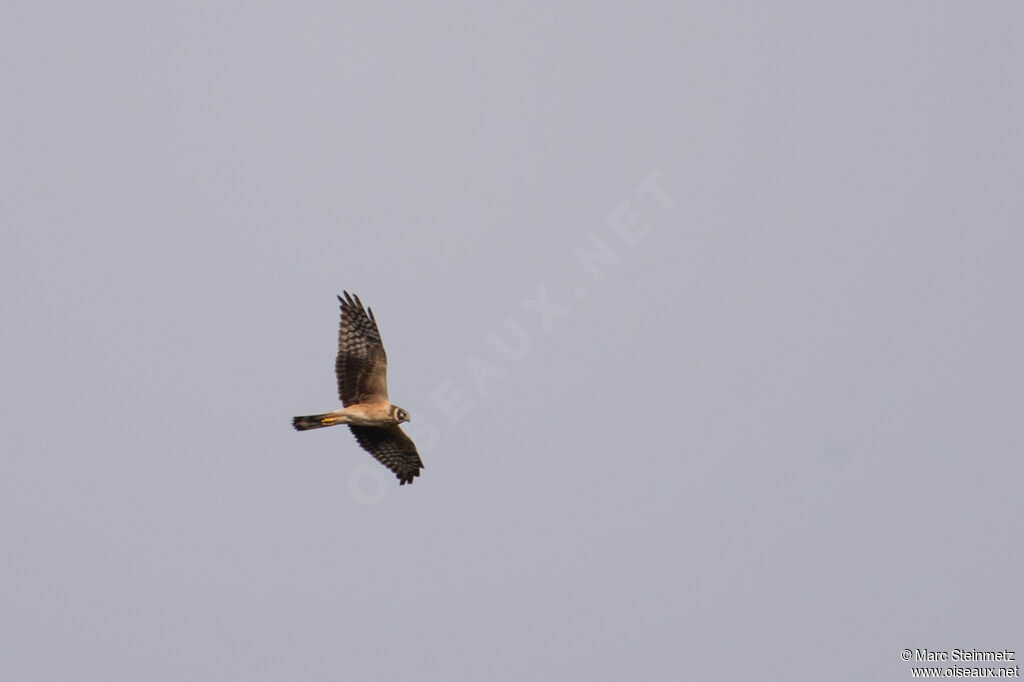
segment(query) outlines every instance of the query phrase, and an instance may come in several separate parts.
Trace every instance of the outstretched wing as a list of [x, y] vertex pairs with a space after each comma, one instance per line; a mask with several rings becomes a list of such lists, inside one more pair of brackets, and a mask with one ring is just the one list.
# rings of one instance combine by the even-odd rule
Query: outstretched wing
[[372, 311], [365, 309], [358, 297], [344, 291], [344, 298], [338, 297], [341, 304], [341, 319], [339, 335], [339, 346], [336, 363], [339, 397], [345, 406], [358, 403], [388, 401], [386, 380], [387, 362], [385, 352]]
[[362, 448], [369, 452], [380, 462], [397, 475], [401, 484], [411, 483], [424, 466], [413, 442], [397, 425], [385, 427], [372, 427], [349, 425], [350, 429]]

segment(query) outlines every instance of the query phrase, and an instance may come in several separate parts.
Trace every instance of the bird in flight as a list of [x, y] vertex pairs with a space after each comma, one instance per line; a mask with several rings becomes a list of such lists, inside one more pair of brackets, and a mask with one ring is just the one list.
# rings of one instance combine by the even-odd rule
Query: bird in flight
[[335, 365], [339, 396], [345, 408], [324, 414], [293, 417], [294, 429], [301, 431], [343, 424], [347, 424], [361, 447], [398, 476], [401, 484], [411, 483], [424, 466], [413, 442], [398, 425], [411, 420], [408, 411], [390, 403], [386, 382], [387, 364], [386, 355], [372, 310], [364, 308], [359, 298], [344, 291], [344, 297], [338, 296], [341, 306], [341, 317], [338, 352]]

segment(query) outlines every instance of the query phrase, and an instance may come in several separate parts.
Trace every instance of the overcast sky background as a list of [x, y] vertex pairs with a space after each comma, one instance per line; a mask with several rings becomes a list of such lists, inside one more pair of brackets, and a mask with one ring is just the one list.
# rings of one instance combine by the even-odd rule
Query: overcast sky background
[[[482, 8], [475, 4], [13, 3], [0, 9], [2, 283], [0, 485], [0, 678], [7, 680], [851, 680], [911, 678], [902, 648], [1023, 649], [1021, 454], [1024, 447], [1021, 299], [1024, 210], [1021, 9], [1018, 3], [666, 3]], [[335, 409], [336, 293], [354, 291], [375, 310], [389, 356], [391, 399], [410, 411], [427, 468], [413, 486], [401, 486], [341, 429], [294, 433], [291, 416]]]

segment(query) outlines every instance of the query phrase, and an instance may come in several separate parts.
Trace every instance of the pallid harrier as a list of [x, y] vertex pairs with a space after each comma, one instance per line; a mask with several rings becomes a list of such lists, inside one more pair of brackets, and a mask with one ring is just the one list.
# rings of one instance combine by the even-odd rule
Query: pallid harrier
[[318, 415], [293, 417], [293, 427], [300, 431], [342, 424], [347, 424], [361, 447], [396, 474], [401, 484], [411, 483], [424, 466], [413, 442], [398, 425], [411, 419], [404, 409], [390, 403], [386, 383], [387, 362], [385, 352], [372, 310], [364, 308], [358, 297], [344, 291], [344, 298], [338, 297], [341, 304], [341, 317], [338, 352], [335, 365], [339, 393], [344, 409]]

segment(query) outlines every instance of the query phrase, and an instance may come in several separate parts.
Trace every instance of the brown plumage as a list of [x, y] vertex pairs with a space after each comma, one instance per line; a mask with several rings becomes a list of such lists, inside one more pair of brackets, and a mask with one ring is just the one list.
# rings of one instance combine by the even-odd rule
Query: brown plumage
[[357, 296], [351, 296], [345, 291], [345, 298], [337, 297], [341, 303], [341, 320], [339, 332], [338, 352], [335, 364], [339, 397], [345, 406], [361, 403], [377, 403], [387, 401], [388, 395], [386, 382], [387, 358], [372, 310], [366, 310]]
[[413, 442], [398, 425], [410, 418], [406, 411], [390, 403], [386, 383], [387, 359], [372, 310], [365, 309], [358, 297], [344, 291], [344, 297], [338, 296], [341, 306], [341, 321], [339, 333], [339, 346], [335, 364], [339, 396], [345, 409], [318, 415], [293, 417], [293, 427], [298, 430], [306, 430], [341, 424], [347, 424], [360, 445], [395, 474], [402, 484], [411, 483], [424, 467]]

